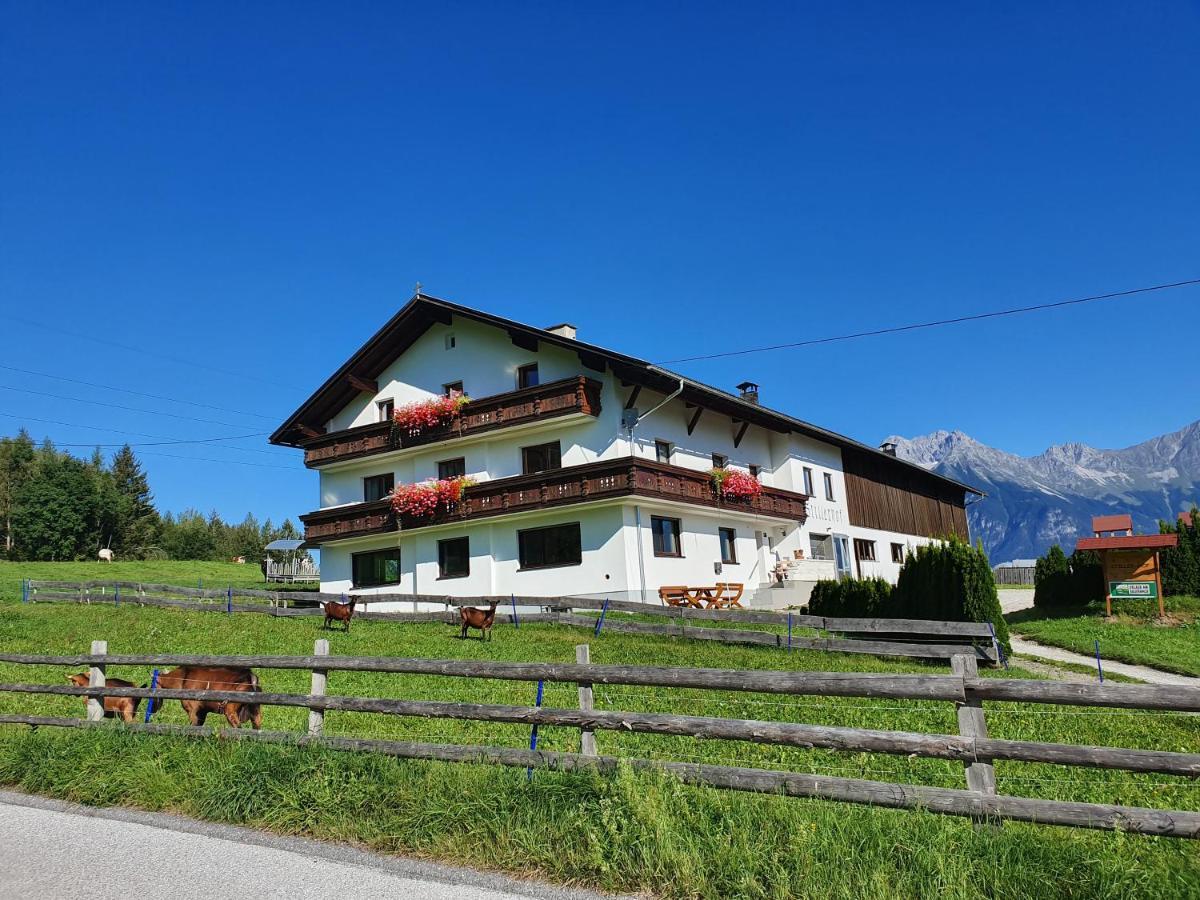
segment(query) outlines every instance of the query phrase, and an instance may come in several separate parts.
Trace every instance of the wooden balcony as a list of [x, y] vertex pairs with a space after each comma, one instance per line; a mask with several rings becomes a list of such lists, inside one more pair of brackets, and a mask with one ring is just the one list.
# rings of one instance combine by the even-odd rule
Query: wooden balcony
[[334, 462], [353, 459], [394, 450], [426, 445], [454, 438], [473, 435], [516, 425], [573, 414], [598, 416], [601, 410], [601, 383], [585, 376], [576, 376], [545, 384], [472, 400], [455, 421], [412, 435], [393, 430], [390, 422], [373, 423], [323, 435], [304, 443], [305, 465], [314, 468]]
[[469, 487], [457, 506], [429, 518], [396, 520], [388, 500], [349, 505], [302, 515], [306, 541], [314, 545], [347, 538], [386, 533], [397, 529], [410, 530], [448, 522], [466, 521], [518, 512], [627, 496], [654, 498], [802, 522], [806, 519], [806, 495], [765, 486], [760, 496], [743, 500], [717, 500], [708, 473], [640, 459], [618, 458], [546, 472], [492, 480]]

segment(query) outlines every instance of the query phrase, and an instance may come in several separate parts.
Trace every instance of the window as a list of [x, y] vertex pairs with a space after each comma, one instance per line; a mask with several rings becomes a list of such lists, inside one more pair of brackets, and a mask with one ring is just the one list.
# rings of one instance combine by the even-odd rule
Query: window
[[395, 584], [399, 584], [401, 576], [399, 548], [377, 551], [352, 554], [352, 578], [354, 587], [368, 587]]
[[561, 452], [559, 442], [555, 441], [545, 444], [522, 448], [522, 474], [529, 474], [561, 468]]
[[712, 466], [715, 468], [726, 468], [729, 459], [724, 455], [716, 453], [712, 453]]
[[893, 563], [903, 564], [905, 557], [905, 545], [898, 543], [891, 543], [891, 557]]
[[457, 538], [438, 541], [439, 578], [457, 578], [469, 576], [470, 561], [468, 537]]
[[462, 457], [437, 462], [439, 480], [444, 480], [462, 477], [465, 475], [465, 459]]
[[807, 495], [811, 496], [813, 493], [813, 470], [808, 467], [803, 467], [803, 492]]
[[736, 531], [734, 528], [720, 527], [719, 532], [721, 560], [723, 564], [737, 564], [736, 551]]
[[464, 395], [464, 386], [462, 381], [448, 383], [443, 385], [443, 390], [444, 396], [451, 397]]
[[854, 539], [854, 546], [856, 558], [861, 561], [875, 561], [875, 542], [861, 539]]
[[392, 419], [394, 411], [394, 399], [387, 399], [385, 400], [377, 401], [377, 408], [378, 416], [377, 421], [382, 422], [387, 422]]
[[751, 477], [757, 480], [759, 478], [761, 471], [761, 467], [757, 465], [749, 465], [749, 473]]
[[394, 487], [394, 473], [380, 474], [363, 478], [364, 502], [370, 502], [380, 500], [390, 494]]
[[521, 569], [531, 569], [561, 566], [578, 565], [582, 563], [581, 534], [580, 524], [576, 523], [526, 530], [518, 532], [518, 555]]
[[445, 334], [445, 349], [448, 350], [454, 349], [456, 346], [456, 336], [453, 334]]
[[833, 479], [831, 473], [824, 473], [823, 476], [826, 501], [834, 501]]
[[671, 460], [671, 456], [673, 451], [673, 446], [670, 442], [659, 440], [655, 440], [655, 453], [657, 462], [665, 464], [669, 464]]
[[824, 560], [830, 560], [834, 559], [834, 545], [832, 535], [810, 535], [810, 551], [813, 559]]
[[680, 539], [680, 520], [676, 519], [653, 516], [651, 520], [651, 526], [654, 554], [658, 556], [682, 557]]
[[538, 367], [537, 363], [520, 366], [517, 370], [518, 389], [533, 387], [539, 385], [539, 380]]

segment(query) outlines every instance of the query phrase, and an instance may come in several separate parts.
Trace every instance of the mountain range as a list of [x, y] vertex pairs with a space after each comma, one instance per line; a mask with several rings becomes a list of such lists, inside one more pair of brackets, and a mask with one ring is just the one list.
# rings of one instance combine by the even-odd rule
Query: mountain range
[[981, 540], [993, 563], [1036, 558], [1057, 542], [1069, 555], [1079, 537], [1091, 536], [1090, 519], [1100, 514], [1131, 513], [1136, 531], [1157, 533], [1159, 519], [1172, 521], [1200, 499], [1200, 420], [1178, 430], [1120, 450], [1097, 449], [1077, 442], [1053, 446], [1037, 456], [1024, 457], [986, 446], [960, 431], [940, 431], [911, 439], [895, 436], [886, 439], [896, 445], [897, 456], [985, 491], [987, 496], [967, 507], [972, 537]]

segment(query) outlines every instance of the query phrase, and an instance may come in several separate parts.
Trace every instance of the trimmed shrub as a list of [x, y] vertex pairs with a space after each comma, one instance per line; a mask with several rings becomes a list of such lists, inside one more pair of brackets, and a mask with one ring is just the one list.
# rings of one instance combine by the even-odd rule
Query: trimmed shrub
[[1161, 554], [1163, 591], [1166, 596], [1188, 595], [1200, 597], [1200, 511], [1194, 505], [1191, 512], [1192, 525], [1188, 526], [1181, 521], [1172, 523], [1160, 522], [1160, 532], [1179, 535], [1179, 542], [1176, 547], [1164, 549]]
[[1002, 614], [992, 571], [982, 547], [973, 547], [961, 540], [953, 539], [918, 547], [902, 567], [889, 610], [890, 616], [948, 621], [992, 622], [997, 640], [1006, 652], [1010, 652], [1008, 629]]
[[1070, 591], [1073, 603], [1077, 605], [1086, 605], [1090, 603], [1103, 600], [1106, 594], [1106, 589], [1099, 554], [1094, 551], [1074, 551], [1068, 560], [1070, 567]]
[[1055, 543], [1045, 555], [1037, 560], [1035, 570], [1035, 583], [1034, 606], [1040, 608], [1053, 608], [1073, 605], [1074, 599], [1070, 565], [1061, 547]]
[[894, 617], [891, 604], [893, 588], [889, 582], [881, 578], [847, 579], [840, 581], [819, 581], [814, 587], [808, 603], [809, 614], [821, 616], [858, 618], [879, 617]]

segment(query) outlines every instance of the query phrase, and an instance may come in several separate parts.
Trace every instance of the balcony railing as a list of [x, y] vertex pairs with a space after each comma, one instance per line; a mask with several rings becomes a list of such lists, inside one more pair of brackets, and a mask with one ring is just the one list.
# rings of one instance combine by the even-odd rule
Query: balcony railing
[[399, 449], [419, 446], [553, 417], [575, 414], [598, 416], [601, 410], [601, 383], [585, 376], [576, 376], [545, 384], [472, 400], [453, 422], [412, 435], [393, 430], [390, 422], [373, 423], [323, 435], [304, 443], [305, 466], [313, 467]]
[[471, 486], [454, 508], [426, 518], [404, 518], [398, 523], [387, 499], [322, 510], [301, 516], [305, 529], [305, 540], [312, 544], [394, 531], [398, 526], [403, 530], [610, 498], [635, 495], [802, 522], [806, 519], [806, 495], [765, 486], [759, 496], [746, 499], [717, 499], [708, 473], [644, 460], [619, 458], [540, 473], [492, 480]]

